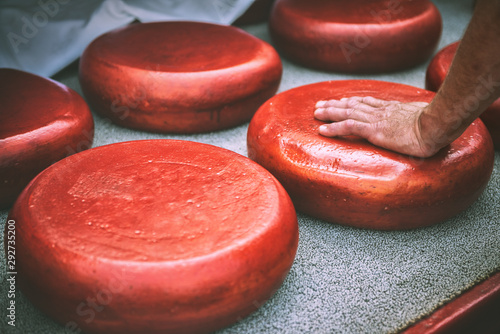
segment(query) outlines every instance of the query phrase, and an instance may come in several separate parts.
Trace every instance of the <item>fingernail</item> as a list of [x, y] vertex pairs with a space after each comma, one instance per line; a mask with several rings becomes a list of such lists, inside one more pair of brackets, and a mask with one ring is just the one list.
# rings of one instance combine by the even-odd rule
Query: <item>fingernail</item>
[[321, 125], [319, 128], [320, 133], [322, 131], [326, 131], [327, 129], [327, 125]]
[[325, 105], [326, 101], [319, 101], [316, 103], [316, 107], [319, 108], [323, 107]]

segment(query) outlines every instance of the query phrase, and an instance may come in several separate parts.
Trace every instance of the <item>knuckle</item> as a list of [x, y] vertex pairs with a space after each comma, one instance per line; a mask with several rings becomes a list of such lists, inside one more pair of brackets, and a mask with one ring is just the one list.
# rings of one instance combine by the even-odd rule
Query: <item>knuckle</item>
[[366, 96], [361, 99], [361, 103], [362, 102], [366, 104], [370, 104], [374, 102], [375, 102], [376, 99], [370, 96]]
[[347, 119], [345, 122], [345, 127], [350, 130], [352, 130], [356, 128], [357, 128], [357, 123], [359, 123], [352, 119]]
[[349, 98], [351, 99], [347, 100], [346, 106], [350, 108], [352, 108], [356, 107], [359, 103], [359, 101], [354, 98]]

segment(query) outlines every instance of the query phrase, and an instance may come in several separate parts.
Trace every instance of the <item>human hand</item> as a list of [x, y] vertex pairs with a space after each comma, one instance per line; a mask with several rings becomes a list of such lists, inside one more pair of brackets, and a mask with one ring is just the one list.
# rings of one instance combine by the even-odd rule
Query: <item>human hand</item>
[[320, 125], [319, 134], [329, 137], [355, 135], [366, 139], [373, 144], [393, 151], [418, 157], [430, 157], [440, 149], [423, 139], [421, 130], [420, 117], [429, 103], [423, 102], [416, 102], [404, 103], [397, 101], [387, 101], [369, 97], [350, 97], [337, 100], [321, 101], [317, 102], [314, 117], [322, 121], [330, 121], [334, 123]]

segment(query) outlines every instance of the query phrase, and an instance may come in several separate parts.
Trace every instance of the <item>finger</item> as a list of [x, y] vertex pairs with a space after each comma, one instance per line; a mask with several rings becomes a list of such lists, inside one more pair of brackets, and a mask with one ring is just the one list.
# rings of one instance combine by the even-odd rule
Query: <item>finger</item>
[[371, 136], [374, 129], [367, 123], [361, 122], [349, 119], [344, 121], [321, 125], [319, 128], [319, 133], [324, 136], [330, 137], [343, 136], [354, 135], [359, 136], [363, 138], [367, 138]]
[[357, 97], [346, 97], [339, 99], [335, 99], [323, 101], [318, 101], [316, 105], [316, 108], [326, 108], [331, 107], [346, 108], [350, 108], [358, 104], [361, 98]]
[[334, 107], [320, 108], [316, 109], [314, 113], [314, 117], [319, 120], [326, 121], [336, 121], [334, 122], [342, 121], [348, 119], [352, 119], [360, 121], [367, 122], [367, 117], [366, 113], [372, 111], [374, 108], [364, 105], [360, 105], [355, 108], [348, 108]]
[[409, 103], [408, 104], [421, 108], [427, 107], [426, 106], [430, 103], [425, 102], [411, 102]]
[[388, 101], [377, 99], [373, 97], [369, 96], [359, 97], [361, 96], [354, 96], [350, 97], [346, 97], [339, 99], [326, 100], [318, 101], [316, 104], [316, 108], [326, 108], [330, 107], [349, 108], [355, 108], [360, 105], [366, 105], [377, 108], [382, 107], [388, 104]]
[[361, 102], [367, 105], [377, 108], [383, 107], [388, 105], [388, 104], [396, 102], [397, 101], [392, 101], [384, 100], [376, 98], [370, 96], [366, 96], [362, 98], [361, 97]]
[[321, 108], [325, 107], [328, 101], [324, 100], [321, 100], [317, 102], [315, 106], [315, 108]]

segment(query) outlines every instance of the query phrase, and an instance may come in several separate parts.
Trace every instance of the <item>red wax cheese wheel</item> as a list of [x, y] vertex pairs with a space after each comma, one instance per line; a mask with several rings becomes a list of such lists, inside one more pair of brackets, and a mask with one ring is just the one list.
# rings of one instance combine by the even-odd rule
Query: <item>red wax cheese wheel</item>
[[348, 80], [323, 82], [300, 87], [283, 92], [272, 98], [259, 109], [250, 124], [248, 132], [248, 156], [263, 166], [276, 176], [291, 196], [297, 210], [327, 221], [364, 228], [383, 229], [408, 229], [434, 224], [453, 216], [466, 208], [478, 198], [489, 180], [493, 168], [494, 152], [490, 135], [481, 121], [477, 120], [453, 143], [429, 159], [417, 159], [377, 147], [356, 136], [330, 138], [319, 135], [317, 130], [322, 123], [313, 117], [316, 101], [354, 96], [372, 96], [383, 100], [418, 101], [430, 102], [435, 93], [406, 85], [370, 80]]
[[[447, 74], [459, 44], [459, 41], [447, 46], [437, 53], [428, 66], [426, 74], [426, 89], [433, 91], [437, 91], [443, 82]], [[500, 151], [500, 97], [491, 104], [480, 116], [482, 120], [488, 129], [492, 137], [496, 149]], [[491, 93], [495, 86], [495, 82], [491, 82], [491, 78], [486, 77], [483, 81], [483, 85], [480, 92], [481, 95]]]
[[4, 68], [0, 72], [0, 208], [6, 208], [12, 205], [19, 194], [32, 178], [51, 164], [71, 154], [88, 148], [92, 145], [94, 124], [89, 108], [83, 99], [75, 91], [55, 81], [17, 70]]
[[93, 109], [120, 125], [148, 131], [179, 133], [191, 133], [215, 131], [239, 125], [250, 120], [260, 105], [275, 94], [281, 80], [282, 68], [281, 61], [274, 48], [265, 42], [235, 27], [193, 22], [157, 22], [155, 23], [135, 24], [104, 34], [92, 42], [85, 50], [80, 61], [80, 82], [85, 96]]
[[228, 325], [254, 311], [280, 287], [293, 262], [298, 242], [297, 218], [292, 203], [285, 190], [271, 174], [248, 158], [218, 147], [185, 141], [153, 140], [122, 143], [99, 147], [74, 155], [55, 164], [36, 177], [19, 197], [9, 217], [16, 221], [16, 267], [19, 287], [36, 306], [61, 323], [93, 333], [206, 333]]
[[430, 58], [440, 38], [442, 27], [441, 15], [433, 3], [427, 0], [412, 1], [362, 0], [350, 1], [336, 0], [316, 0], [312, 1], [290, 0], [276, 0], [269, 22], [270, 33], [277, 48], [288, 58], [305, 66], [326, 70], [345, 72], [382, 72], [398, 70], [414, 66]]

